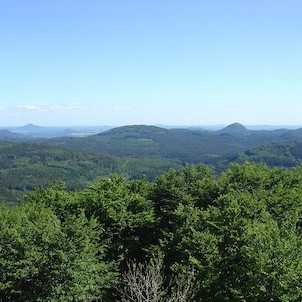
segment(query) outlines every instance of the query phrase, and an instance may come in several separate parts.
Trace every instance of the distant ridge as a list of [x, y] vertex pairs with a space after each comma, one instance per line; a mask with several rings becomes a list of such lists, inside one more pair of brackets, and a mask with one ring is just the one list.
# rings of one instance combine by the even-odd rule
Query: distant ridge
[[15, 130], [19, 131], [30, 132], [40, 132], [46, 130], [44, 129], [46, 128], [42, 127], [32, 124], [29, 124], [22, 126], [15, 129]]
[[241, 124], [237, 122], [238, 123], [235, 123], [231, 124], [220, 130], [220, 132], [224, 132], [239, 133], [247, 133], [245, 132], [249, 131], [246, 127]]
[[1, 130], [0, 131], [0, 140], [3, 141], [15, 141], [24, 139], [24, 136], [20, 134], [17, 134], [5, 129]]
[[114, 128], [99, 134], [97, 135], [124, 135], [128, 136], [132, 134], [136, 136], [147, 135], [158, 133], [165, 133], [169, 130], [156, 126], [142, 125], [125, 125], [127, 126], [122, 126]]

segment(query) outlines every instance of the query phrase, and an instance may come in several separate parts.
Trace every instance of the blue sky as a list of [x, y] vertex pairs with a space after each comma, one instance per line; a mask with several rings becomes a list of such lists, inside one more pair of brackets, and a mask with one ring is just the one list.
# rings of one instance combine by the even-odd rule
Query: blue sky
[[136, 124], [197, 125], [225, 124], [240, 122], [246, 125], [260, 124], [283, 125], [302, 125], [302, 0], [255, 0], [251, 1], [233, 0], [152, 0], [148, 1], [136, 0], [0, 0], [0, 126], [22, 125], [29, 123], [48, 126], [53, 125], [113, 125]]

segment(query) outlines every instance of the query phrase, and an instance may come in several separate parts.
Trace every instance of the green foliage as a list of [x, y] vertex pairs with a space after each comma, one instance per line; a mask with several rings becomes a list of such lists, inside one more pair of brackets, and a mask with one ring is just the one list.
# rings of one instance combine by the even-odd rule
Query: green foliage
[[87, 186], [91, 181], [95, 181], [98, 177], [107, 175], [111, 172], [115, 172], [119, 169], [117, 160], [112, 157], [103, 155], [97, 155], [86, 152], [67, 150], [63, 148], [56, 148], [27, 143], [21, 144], [5, 145], [1, 148], [0, 163], [0, 195], [5, 200], [11, 202], [25, 193], [31, 191], [40, 186], [49, 186], [55, 180], [64, 180], [69, 190], [81, 189]]
[[139, 180], [131, 181], [120, 175], [111, 175], [108, 179], [103, 179], [79, 193], [77, 207], [85, 209], [87, 217], [96, 217], [101, 225], [105, 228], [106, 232], [101, 240], [107, 243], [108, 249], [108, 257], [118, 262], [130, 259], [139, 255], [143, 257], [143, 249], [151, 239], [147, 236], [152, 234], [154, 218], [153, 204], [147, 197], [150, 188], [150, 184], [143, 180]]
[[[244, 165], [232, 165], [217, 181], [199, 174], [197, 178], [185, 177], [188, 167], [180, 171], [174, 171], [159, 178], [154, 189], [155, 194], [154, 198], [156, 213], [160, 222], [159, 242], [165, 254], [165, 261], [172, 272], [178, 272], [193, 266], [197, 276], [199, 292], [198, 299], [208, 301], [301, 301], [302, 293], [298, 284], [302, 281], [301, 269], [302, 261], [301, 234], [302, 200], [301, 193], [302, 189], [301, 168], [295, 170], [271, 169], [263, 165], [258, 166], [248, 164]], [[201, 183], [206, 185], [199, 191], [206, 192], [207, 197], [196, 195], [196, 188]]]
[[82, 214], [78, 216], [70, 216], [64, 222], [58, 219], [51, 209], [37, 204], [28, 204], [13, 208], [2, 207], [0, 213], [0, 270], [1, 274], [0, 283], [0, 296], [3, 301], [77, 301], [97, 300], [102, 296], [102, 292], [112, 281], [113, 276], [110, 272], [110, 265], [102, 260], [105, 247], [98, 242], [99, 227], [95, 220], [89, 220]]
[[[59, 182], [48, 188], [40, 188], [28, 195], [24, 203], [12, 207], [0, 206], [0, 301], [93, 301], [117, 301], [122, 298], [116, 288], [120, 288], [121, 278], [128, 269], [127, 262], [135, 263], [132, 268], [139, 268], [138, 273], [144, 278], [144, 263], [150, 262], [154, 253], [162, 254], [163, 269], [160, 273], [161, 286], [164, 290], [162, 296], [171, 297], [176, 286], [169, 287], [166, 280], [176, 280], [178, 275], [183, 285], [194, 275], [194, 298], [189, 301], [236, 302], [298, 302], [302, 300], [302, 166], [289, 170], [246, 163], [232, 165], [222, 174], [216, 178], [207, 166], [190, 166], [164, 173], [153, 182], [143, 180], [131, 180], [121, 175], [113, 174], [79, 191], [71, 191]], [[140, 283], [141, 279], [135, 277], [136, 282]]]
[[[217, 250], [216, 246], [217, 238], [208, 232], [203, 225], [203, 213], [216, 199], [218, 192], [218, 187], [214, 178], [211, 172], [206, 166], [201, 165], [199, 166], [188, 166], [178, 171], [173, 170], [164, 174], [156, 180], [152, 193], [151, 198], [154, 202], [155, 211], [157, 219], [157, 237], [161, 248], [165, 256], [166, 267], [175, 273], [189, 268], [194, 264], [207, 275], [206, 279], [211, 278], [212, 261], [215, 261], [217, 254]], [[192, 249], [196, 249], [198, 255], [192, 253]]]
[[97, 135], [81, 138], [59, 138], [49, 141], [50, 144], [89, 151], [106, 153], [120, 157], [151, 158], [155, 157], [172, 159], [185, 164], [189, 163], [194, 164], [204, 163], [217, 167], [217, 162], [221, 160], [226, 160], [229, 164], [229, 157], [235, 157], [238, 153], [243, 152], [252, 147], [275, 142], [294, 141], [302, 141], [302, 129], [293, 130], [281, 129], [273, 131], [256, 131], [248, 130], [242, 125], [236, 123], [227, 127], [220, 131], [215, 131], [211, 132], [207, 131], [183, 129], [165, 129], [158, 127], [141, 125], [131, 126], [126, 126], [115, 128]]
[[298, 285], [301, 281], [301, 256], [302, 252], [301, 245], [301, 233], [297, 229], [302, 213], [302, 197], [296, 192], [301, 192], [302, 186], [302, 180], [295, 170], [289, 171], [278, 169], [271, 170], [264, 166], [256, 166], [247, 164], [242, 166], [234, 165], [219, 179], [221, 190], [221, 194], [217, 200], [217, 206], [210, 208], [208, 219], [210, 223], [215, 225], [214, 233], [220, 240], [218, 246], [221, 260], [217, 264], [219, 271], [216, 282], [209, 287], [210, 293], [217, 295], [216, 301], [299, 301], [302, 293]]
[[265, 144], [260, 146], [249, 149], [235, 157], [230, 159], [237, 162], [242, 163], [246, 161], [257, 163], [265, 163], [272, 167], [280, 166], [289, 168], [301, 165], [302, 161], [302, 142], [298, 141], [292, 142], [281, 142], [269, 144]]
[[39, 189], [27, 196], [26, 200], [31, 204], [35, 204], [42, 205], [52, 210], [61, 221], [68, 225], [70, 220], [83, 214], [89, 220], [95, 220], [101, 230], [94, 237], [98, 244], [105, 247], [101, 258], [107, 263], [112, 265], [113, 272], [119, 267], [121, 269], [126, 266], [126, 261], [135, 258], [143, 258], [146, 253], [145, 248], [149, 245], [152, 238], [154, 215], [152, 202], [146, 198], [150, 189], [150, 184], [143, 180], [133, 180], [131, 181], [120, 175], [110, 175], [110, 177], [102, 179], [85, 189], [78, 192], [67, 192], [61, 184], [45, 189]]
[[0, 143], [0, 199], [7, 202], [12, 203], [17, 199], [21, 199], [25, 192], [29, 192], [39, 187], [45, 187], [49, 186], [56, 180], [64, 181], [69, 190], [78, 190], [84, 188], [101, 177], [108, 176], [112, 173], [121, 172], [131, 179], [144, 177], [151, 180], [163, 172], [173, 167], [179, 167], [180, 164], [170, 159], [150, 158], [123, 158], [119, 159], [109, 155], [91, 153], [86, 151], [70, 150], [60, 147], [43, 146], [31, 143], [16, 144], [8, 143]]
[[206, 164], [212, 167], [218, 175], [225, 170], [231, 162], [243, 163], [247, 161], [258, 163], [264, 162], [270, 166], [296, 167], [302, 163], [302, 129], [290, 130], [283, 129], [272, 131], [256, 131], [248, 130], [242, 125], [235, 123], [219, 131], [207, 131], [183, 129], [167, 129], [151, 126], [126, 126], [113, 129], [99, 134], [86, 137], [62, 137], [46, 140], [27, 137], [11, 139], [10, 135], [16, 135], [7, 131], [3, 133], [3, 139], [20, 142], [31, 139], [33, 143], [12, 143], [4, 142], [0, 143], [0, 199], [7, 202], [12, 202], [38, 187], [47, 187], [55, 180], [63, 180], [69, 190], [80, 190], [101, 177], [107, 176], [111, 173], [120, 173], [131, 179], [137, 179], [144, 178], [150, 181], [172, 168], [178, 169], [186, 164]]

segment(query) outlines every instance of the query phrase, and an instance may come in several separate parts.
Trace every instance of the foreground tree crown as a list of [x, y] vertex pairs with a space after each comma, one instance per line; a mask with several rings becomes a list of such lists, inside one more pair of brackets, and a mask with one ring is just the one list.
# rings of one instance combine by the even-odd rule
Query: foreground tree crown
[[[145, 272], [157, 263], [153, 255], [160, 255], [160, 297], [173, 297], [174, 301], [270, 301], [279, 302], [292, 301], [297, 302], [302, 300], [302, 232], [302, 166], [289, 170], [245, 163], [241, 165], [234, 164], [218, 177], [214, 177], [210, 169], [204, 165], [186, 167], [165, 173], [152, 182], [144, 180], [130, 180], [120, 175], [112, 175], [78, 192], [70, 192], [60, 183], [48, 188], [41, 188], [26, 196], [24, 201], [13, 207], [1, 206], [0, 211], [0, 301], [122, 301], [131, 301], [129, 291], [134, 284], [128, 282], [133, 273], [142, 274], [141, 279], [146, 278]], [[177, 300], [177, 289], [173, 280], [179, 280], [178, 284], [189, 284], [190, 291], [194, 281], [194, 293], [190, 292], [186, 300]]]

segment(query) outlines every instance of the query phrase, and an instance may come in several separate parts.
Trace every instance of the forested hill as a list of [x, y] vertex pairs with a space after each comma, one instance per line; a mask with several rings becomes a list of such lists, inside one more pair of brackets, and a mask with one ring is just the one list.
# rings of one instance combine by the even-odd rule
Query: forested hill
[[289, 168], [297, 166], [302, 164], [302, 142], [292, 141], [280, 142], [269, 144], [263, 145], [249, 149], [246, 151], [228, 159], [229, 162], [237, 162], [242, 163], [246, 161], [250, 162], [259, 163], [265, 163], [272, 167], [280, 166]]
[[292, 130], [284, 129], [269, 131], [261, 131], [249, 130], [240, 124], [235, 123], [219, 131], [207, 131], [183, 129], [165, 129], [160, 127], [140, 125], [119, 127], [96, 135], [80, 138], [58, 138], [49, 141], [51, 144], [96, 152], [101, 152], [119, 156], [150, 157], [160, 157], [177, 159], [185, 163], [204, 163], [211, 164], [222, 158], [243, 152], [252, 147], [274, 142], [287, 141], [302, 141], [302, 129]]
[[167, 159], [149, 158], [118, 158], [110, 155], [79, 150], [74, 150], [30, 143], [24, 143], [0, 142], [0, 201], [13, 202], [20, 198], [26, 193], [38, 187], [43, 187], [51, 185], [54, 181], [64, 181], [68, 189], [75, 190], [81, 189], [93, 181], [96, 181], [99, 177], [108, 176], [112, 173], [121, 173], [130, 178], [140, 178], [153, 179], [163, 172], [181, 165], [175, 161]]
[[[165, 171], [188, 164], [204, 163], [210, 165], [218, 174], [224, 171], [231, 162], [263, 162], [271, 166], [293, 167], [301, 164], [302, 136], [302, 130], [287, 130], [283, 129], [272, 131], [252, 131], [239, 124], [235, 123], [219, 131], [207, 131], [183, 129], [168, 129], [152, 126], [126, 126], [113, 129], [96, 135], [80, 138], [70, 137], [51, 139], [35, 139], [33, 143], [20, 143], [6, 142], [0, 143], [0, 200], [12, 202], [27, 192], [39, 186], [46, 186], [57, 180], [64, 180], [68, 188], [74, 190], [80, 189], [100, 177], [107, 176], [111, 173], [120, 173], [131, 179], [143, 177], [151, 181]], [[12, 141], [19, 141], [19, 134]], [[3, 133], [11, 137], [11, 133], [4, 131]]]
[[249, 131], [246, 127], [239, 123], [234, 123], [230, 125], [218, 131], [222, 133], [224, 132], [225, 134], [225, 132], [234, 133], [243, 134], [247, 134]]
[[29, 139], [24, 136], [25, 135], [14, 133], [8, 130], [2, 130], [4, 129], [0, 130], [0, 141], [7, 141], [16, 142], [20, 142], [28, 140]]
[[111, 156], [98, 154], [97, 155], [77, 150], [68, 150], [63, 148], [59, 148], [28, 143], [17, 144], [11, 143], [0, 143], [0, 201], [14, 202], [18, 197], [22, 197], [24, 193], [32, 190], [40, 186], [47, 186], [56, 181], [65, 181], [68, 189], [77, 189], [82, 188], [92, 181], [96, 180], [98, 177], [107, 175], [112, 172], [119, 172], [117, 160]]

